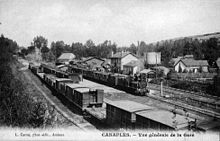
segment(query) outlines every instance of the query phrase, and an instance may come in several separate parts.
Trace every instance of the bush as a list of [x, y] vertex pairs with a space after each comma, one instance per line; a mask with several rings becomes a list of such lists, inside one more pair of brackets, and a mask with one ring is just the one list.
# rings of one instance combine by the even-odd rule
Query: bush
[[[13, 41], [8, 39], [1, 36], [0, 41], [0, 104], [0, 124], [3, 125], [9, 126], [28, 127], [42, 127], [46, 125], [44, 124], [51, 124], [50, 119], [47, 113], [47, 108], [45, 104], [41, 102], [36, 102], [30, 95], [30, 94], [25, 91], [26, 87], [22, 82], [21, 73], [22, 72], [17, 71], [17, 61], [12, 58], [13, 51], [12, 47]], [[52, 114], [50, 113], [50, 115], [54, 115]]]

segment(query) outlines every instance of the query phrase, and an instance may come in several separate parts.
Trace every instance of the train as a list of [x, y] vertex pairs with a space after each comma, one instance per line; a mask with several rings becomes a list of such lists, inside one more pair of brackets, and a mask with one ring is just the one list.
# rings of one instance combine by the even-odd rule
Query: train
[[36, 66], [36, 65], [30, 63], [29, 65], [29, 69], [43, 81], [48, 87], [54, 91], [60, 96], [65, 98], [70, 102], [76, 106], [77, 108], [81, 113], [85, 112], [86, 107], [87, 108], [91, 108], [102, 107], [103, 102], [104, 90], [99, 88], [95, 88], [90, 85], [84, 85], [82, 79], [82, 75], [77, 73], [70, 73], [62, 71], [50, 66], [45, 64], [41, 64], [40, 66]]
[[119, 74], [117, 73], [103, 72], [92, 70], [91, 70], [81, 67], [72, 66], [70, 65], [67, 71], [71, 73], [80, 73], [86, 79], [96, 82], [112, 87], [122, 90], [128, 93], [140, 96], [146, 96], [146, 93], [150, 92], [148, 90], [147, 88], [146, 90], [147, 85], [146, 78], [144, 77], [133, 77], [129, 75]]

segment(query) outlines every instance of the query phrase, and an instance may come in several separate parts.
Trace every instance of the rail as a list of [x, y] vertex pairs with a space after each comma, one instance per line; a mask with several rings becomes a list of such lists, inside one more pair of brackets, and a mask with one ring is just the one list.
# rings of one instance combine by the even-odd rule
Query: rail
[[177, 106], [185, 109], [186, 108], [192, 111], [198, 112], [202, 114], [214, 117], [220, 119], [220, 113], [214, 112], [209, 110], [203, 109], [196, 107], [190, 105], [175, 101], [171, 100], [173, 101], [166, 99], [165, 99], [161, 97], [151, 95], [147, 95], [148, 97], [164, 102], [172, 105], [176, 105]]
[[[216, 100], [214, 101], [220, 100], [220, 98], [216, 96], [212, 96], [207, 94], [196, 92], [190, 91], [179, 89], [174, 88], [166, 86], [163, 86], [163, 89], [168, 92], [169, 90], [173, 90], [174, 94], [177, 93], [184, 93], [193, 95], [197, 96], [201, 96], [202, 97], [211, 99]], [[158, 90], [160, 90], [160, 88], [161, 86], [157, 84], [149, 83], [148, 82], [148, 86], [146, 87], [151, 88]]]

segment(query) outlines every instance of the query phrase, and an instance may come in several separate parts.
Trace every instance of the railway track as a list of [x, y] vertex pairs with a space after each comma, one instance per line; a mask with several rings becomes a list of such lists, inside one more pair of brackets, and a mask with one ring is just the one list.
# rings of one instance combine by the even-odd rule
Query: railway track
[[186, 104], [182, 102], [176, 101], [171, 100], [162, 98], [162, 97], [150, 95], [148, 95], [148, 97], [164, 102], [170, 105], [176, 105], [174, 106], [179, 107], [183, 109], [188, 109], [188, 110], [202, 114], [213, 117], [220, 119], [220, 113], [212, 111], [205, 109], [200, 108]]
[[[195, 92], [182, 90], [180, 89], [173, 88], [171, 87], [163, 86], [163, 92], [164, 92], [169, 95], [174, 95], [178, 97], [179, 96], [186, 98], [190, 98], [198, 101], [205, 102], [211, 104], [213, 104], [220, 105], [220, 98], [216, 96], [207, 95], [202, 93]], [[148, 83], [148, 84], [147, 88], [159, 91], [161, 90], [161, 86], [156, 84]]]
[[[156, 99], [178, 107], [184, 108], [192, 111], [196, 112], [213, 117], [220, 119], [220, 113], [215, 111], [217, 110], [212, 108], [211, 107], [201, 108], [199, 106], [191, 105], [188, 102], [186, 105], [186, 101], [183, 100], [179, 97], [176, 98], [179, 100], [174, 100], [167, 98], [159, 96], [149, 94], [148, 96], [154, 99]], [[205, 96], [197, 95], [191, 92], [192, 93], [183, 93], [186, 91], [179, 90], [181, 91], [177, 91], [180, 89], [171, 88], [169, 87], [165, 87], [164, 86], [163, 91], [165, 94], [166, 95], [172, 95], [174, 94], [176, 96], [188, 97], [192, 98], [191, 95], [195, 97], [197, 96], [197, 100], [199, 100], [200, 97], [204, 98], [203, 101], [206, 102], [204, 101], [208, 100], [208, 103], [214, 104], [212, 102], [217, 100], [212, 98], [214, 97], [211, 96], [207, 98]], [[155, 90], [159, 93], [160, 93], [160, 85], [152, 84], [148, 85], [148, 88]], [[218, 97], [217, 101], [219, 99]], [[193, 104], [195, 104], [194, 102]]]

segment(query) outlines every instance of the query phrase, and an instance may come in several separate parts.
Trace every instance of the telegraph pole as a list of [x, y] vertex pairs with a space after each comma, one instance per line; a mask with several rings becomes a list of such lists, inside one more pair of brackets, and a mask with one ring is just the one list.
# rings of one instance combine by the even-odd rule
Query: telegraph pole
[[161, 79], [161, 97], [163, 97], [163, 79]]

